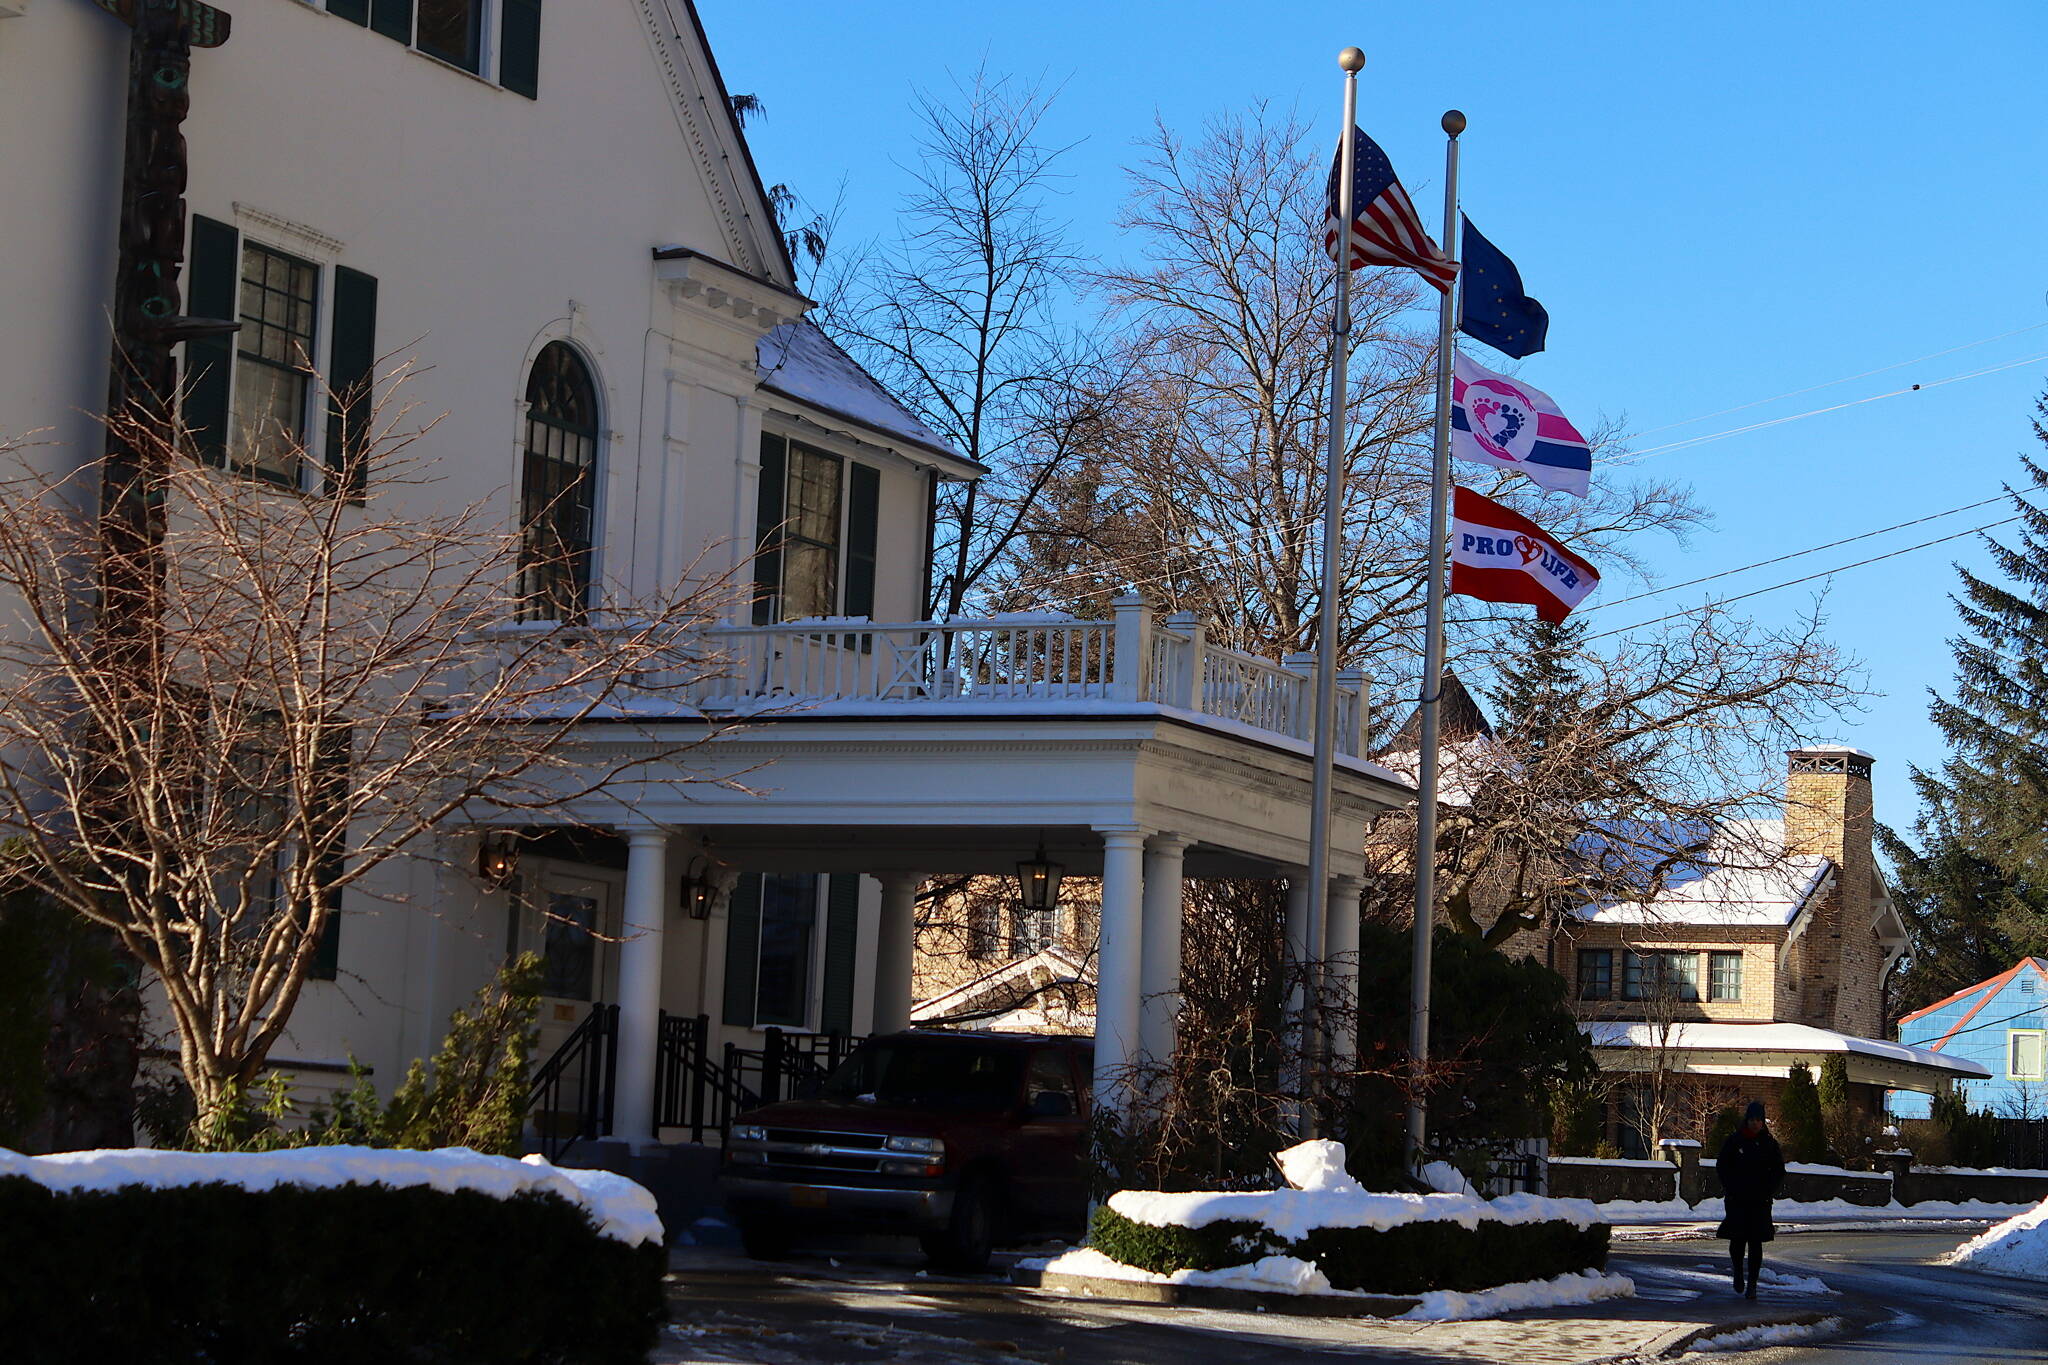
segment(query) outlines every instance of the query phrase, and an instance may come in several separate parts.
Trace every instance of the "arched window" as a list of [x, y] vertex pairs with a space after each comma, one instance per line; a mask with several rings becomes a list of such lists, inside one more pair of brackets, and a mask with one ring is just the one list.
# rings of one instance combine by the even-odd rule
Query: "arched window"
[[587, 366], [567, 343], [549, 342], [537, 357], [529, 378], [521, 492], [520, 620], [580, 620], [588, 605], [593, 544], [599, 426], [595, 388]]

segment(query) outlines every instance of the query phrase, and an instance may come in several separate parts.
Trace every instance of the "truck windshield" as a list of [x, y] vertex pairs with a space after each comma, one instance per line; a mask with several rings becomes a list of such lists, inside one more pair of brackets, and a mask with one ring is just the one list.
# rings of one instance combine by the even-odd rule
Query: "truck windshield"
[[821, 1096], [827, 1100], [962, 1111], [1000, 1110], [1018, 1102], [1022, 1051], [1008, 1047], [978, 1047], [971, 1044], [897, 1041], [866, 1044], [845, 1060], [824, 1083]]

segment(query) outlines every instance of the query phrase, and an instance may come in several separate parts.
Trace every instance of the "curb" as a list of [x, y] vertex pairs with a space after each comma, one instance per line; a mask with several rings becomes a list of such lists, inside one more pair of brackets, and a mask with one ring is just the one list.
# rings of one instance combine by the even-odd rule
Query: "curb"
[[1395, 1317], [1417, 1306], [1421, 1300], [1413, 1296], [1320, 1296], [1117, 1279], [1029, 1269], [1019, 1266], [1011, 1270], [1010, 1279], [1014, 1284], [1051, 1293], [1116, 1302], [1262, 1312], [1299, 1317]]
[[1857, 1325], [1847, 1312], [1812, 1311], [1759, 1315], [1754, 1318], [1684, 1326], [1667, 1332], [1645, 1345], [1632, 1359], [1670, 1359], [1684, 1355], [1694, 1344], [1702, 1339], [1762, 1328], [1786, 1326], [1814, 1326], [1833, 1321], [1840, 1325], [1840, 1331], [1829, 1336], [1845, 1335]]

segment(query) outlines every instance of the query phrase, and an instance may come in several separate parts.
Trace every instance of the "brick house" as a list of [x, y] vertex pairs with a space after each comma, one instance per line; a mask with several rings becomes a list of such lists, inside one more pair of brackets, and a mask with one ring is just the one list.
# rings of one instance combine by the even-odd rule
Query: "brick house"
[[[1982, 1071], [1974, 1062], [1883, 1039], [1883, 979], [1905, 947], [1905, 931], [1873, 858], [1870, 754], [1841, 745], [1813, 745], [1790, 751], [1783, 818], [1733, 823], [1694, 869], [1672, 878], [1664, 893], [1646, 901], [1581, 906], [1562, 917], [1549, 946], [1549, 961], [1567, 979], [1603, 1071], [1674, 1074], [1682, 1076], [1695, 1112], [1757, 1097], [1773, 1108], [1792, 1065], [1804, 1063], [1816, 1071], [1830, 1054], [1846, 1055], [1852, 1099], [1878, 1115], [1887, 1089], [1934, 1093]], [[1609, 1131], [1625, 1150], [1643, 1146], [1628, 1089], [1608, 1112]]]

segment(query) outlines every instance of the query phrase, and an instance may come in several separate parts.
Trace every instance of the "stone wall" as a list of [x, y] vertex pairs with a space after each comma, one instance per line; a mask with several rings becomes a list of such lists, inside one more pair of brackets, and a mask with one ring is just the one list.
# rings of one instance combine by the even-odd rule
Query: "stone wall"
[[1587, 1199], [1599, 1204], [1619, 1200], [1665, 1203], [1678, 1197], [1677, 1168], [1666, 1162], [1614, 1160], [1587, 1158], [1550, 1158], [1547, 1171], [1547, 1191], [1550, 1197]]
[[[1835, 1200], [1877, 1209], [1891, 1204], [1952, 1203], [2032, 1204], [2048, 1198], [2048, 1171], [1977, 1170], [1964, 1168], [1905, 1168], [1902, 1158], [1888, 1171], [1854, 1172], [1834, 1167], [1793, 1164], [1777, 1197], [1782, 1201], [1813, 1203]], [[1584, 1158], [1551, 1158], [1548, 1165], [1548, 1192], [1552, 1197], [1588, 1199], [1599, 1204], [1617, 1201], [1664, 1202], [1679, 1198], [1690, 1204], [1723, 1196], [1711, 1159], [1692, 1164], [1686, 1148], [1667, 1148], [1676, 1161], [1637, 1161]]]

